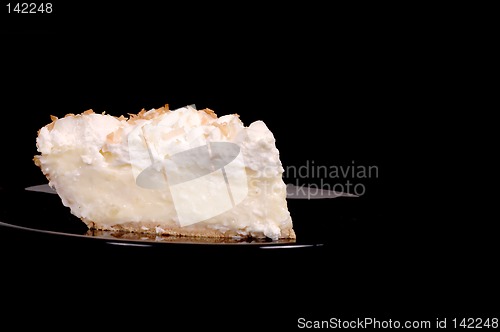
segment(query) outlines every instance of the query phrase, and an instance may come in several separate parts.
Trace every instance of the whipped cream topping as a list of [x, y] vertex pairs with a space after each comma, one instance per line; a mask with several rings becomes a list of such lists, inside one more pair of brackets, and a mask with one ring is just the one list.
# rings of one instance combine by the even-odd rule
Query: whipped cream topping
[[[194, 107], [188, 106], [173, 111], [163, 108], [144, 111], [128, 119], [89, 111], [55, 120], [40, 130], [37, 139], [37, 148], [41, 155], [37, 157], [37, 163], [58, 193], [64, 205], [70, 208], [72, 213], [87, 223], [106, 228], [133, 223], [142, 223], [137, 229], [154, 229], [158, 233], [169, 233], [169, 229], [216, 232], [237, 236], [268, 237], [272, 239], [288, 237], [293, 228], [286, 202], [286, 188], [282, 178], [283, 170], [273, 134], [262, 121], [256, 121], [245, 128], [238, 115], [226, 115], [219, 118], [209, 109], [197, 111]], [[184, 176], [186, 172], [198, 172], [205, 153], [213, 155], [216, 147], [213, 142], [231, 143], [238, 148], [230, 157], [230, 149], [221, 149], [216, 158], [229, 158], [222, 168], [221, 160], [217, 161], [219, 166], [200, 174], [197, 179], [178, 185], [173, 181], [175, 175]], [[172, 164], [171, 160], [185, 155], [184, 165]], [[220, 196], [226, 189], [230, 194]]]

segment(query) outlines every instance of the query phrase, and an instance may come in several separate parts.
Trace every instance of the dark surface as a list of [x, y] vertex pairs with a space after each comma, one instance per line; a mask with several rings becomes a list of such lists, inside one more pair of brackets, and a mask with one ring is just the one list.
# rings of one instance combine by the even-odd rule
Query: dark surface
[[[245, 251], [236, 247], [166, 246], [159, 249], [107, 245], [103, 242], [39, 234], [0, 227], [1, 278], [4, 286], [15, 290], [14, 295], [2, 299], [15, 312], [41, 313], [42, 321], [63, 315], [76, 322], [92, 323], [96, 317], [122, 317], [107, 323], [127, 325], [132, 320], [189, 326], [296, 328], [297, 317], [313, 319], [372, 317], [383, 319], [426, 319], [487, 316], [498, 311], [498, 249], [492, 218], [474, 203], [479, 199], [466, 190], [478, 190], [477, 183], [488, 176], [461, 172], [461, 167], [483, 160], [491, 154], [481, 154], [468, 133], [476, 127], [473, 120], [447, 114], [448, 93], [443, 80], [455, 71], [447, 52], [454, 34], [441, 32], [439, 23], [431, 27], [432, 20], [412, 20], [406, 11], [400, 16], [378, 16], [359, 8], [351, 11], [292, 8], [276, 11], [266, 10], [245, 20], [238, 15], [188, 15], [189, 11], [152, 13], [147, 22], [144, 8], [135, 21], [130, 10], [115, 15], [118, 25], [108, 22], [109, 12], [94, 13], [89, 7], [82, 8], [84, 20], [72, 21], [70, 14], [45, 26], [42, 20], [33, 25], [12, 23], [2, 37], [4, 70], [0, 78], [2, 89], [2, 129], [11, 128], [13, 135], [0, 130], [2, 143], [0, 187], [2, 194], [0, 217], [23, 225], [74, 230], [80, 227], [61, 205], [44, 205], [35, 193], [26, 193], [21, 189], [46, 181], [34, 162], [36, 131], [50, 121], [49, 115], [61, 116], [90, 110], [120, 115], [169, 104], [172, 109], [190, 104], [213, 109], [219, 115], [238, 113], [245, 124], [263, 119], [274, 134], [284, 168], [314, 160], [317, 165], [377, 165], [379, 177], [360, 180], [367, 188], [362, 198], [289, 202], [298, 240], [326, 243], [311, 250]], [[188, 31], [176, 24], [181, 16], [203, 23]], [[488, 198], [482, 195], [480, 207], [488, 207]], [[92, 306], [83, 305], [82, 298], [91, 299]], [[473, 145], [474, 154], [468, 154], [467, 145]], [[153, 19], [167, 16], [168, 23]], [[55, 306], [45, 304], [50, 297]]]

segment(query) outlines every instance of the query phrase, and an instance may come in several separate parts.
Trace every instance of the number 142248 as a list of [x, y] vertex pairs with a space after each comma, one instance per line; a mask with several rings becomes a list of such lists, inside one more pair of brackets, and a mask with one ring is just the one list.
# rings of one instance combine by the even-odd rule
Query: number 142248
[[9, 3], [6, 5], [8, 9], [8, 13], [27, 14], [31, 14], [44, 13], [49, 14], [53, 12], [53, 8], [52, 3]]

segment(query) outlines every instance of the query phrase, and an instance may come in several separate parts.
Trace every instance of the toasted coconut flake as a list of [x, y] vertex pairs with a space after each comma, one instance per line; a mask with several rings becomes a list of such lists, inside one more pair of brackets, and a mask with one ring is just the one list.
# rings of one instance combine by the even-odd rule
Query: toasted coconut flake
[[204, 112], [213, 118], [216, 119], [217, 117], [216, 113], [212, 110], [208, 108], [202, 110], [200, 110]]
[[109, 143], [118, 143], [120, 140], [121, 136], [123, 132], [123, 128], [118, 128], [116, 131], [112, 132], [106, 136], [106, 142]]
[[38, 155], [35, 155], [33, 159], [34, 164], [39, 167], [41, 168], [41, 164], [40, 157], [42, 156]]
[[227, 123], [218, 123], [214, 122], [213, 125], [219, 128], [222, 134], [227, 137], [229, 133], [229, 129]]
[[[51, 115], [50, 116], [50, 117], [52, 121], [51, 123], [46, 126], [46, 128], [50, 131], [52, 130], [55, 124], [55, 123], [58, 119], [58, 117]], [[41, 128], [38, 132], [39, 134], [40, 132]]]

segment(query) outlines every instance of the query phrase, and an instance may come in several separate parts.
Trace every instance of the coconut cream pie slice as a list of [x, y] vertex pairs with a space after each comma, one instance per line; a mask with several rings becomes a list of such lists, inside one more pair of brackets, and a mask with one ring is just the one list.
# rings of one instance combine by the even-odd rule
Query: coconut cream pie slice
[[283, 169], [273, 134], [262, 121], [255, 121], [246, 128], [236, 114], [218, 117], [211, 109], [198, 110], [190, 106], [171, 111], [168, 106], [144, 111], [128, 118], [95, 113], [91, 110], [77, 115], [70, 114], [60, 119], [52, 116], [52, 122], [39, 130], [36, 143], [39, 154], [34, 159], [71, 213], [78, 217], [91, 229], [124, 231], [198, 237], [248, 237], [278, 239], [294, 239], [295, 235], [286, 199], [286, 186], [282, 179]]

